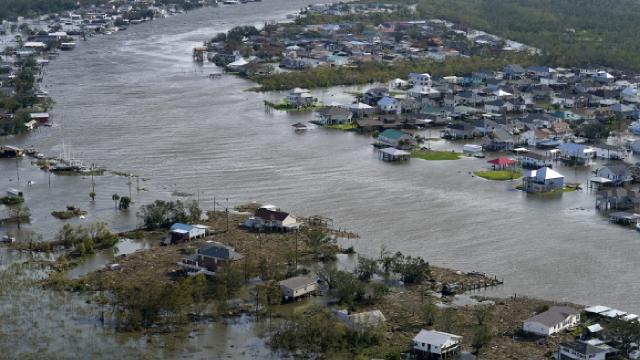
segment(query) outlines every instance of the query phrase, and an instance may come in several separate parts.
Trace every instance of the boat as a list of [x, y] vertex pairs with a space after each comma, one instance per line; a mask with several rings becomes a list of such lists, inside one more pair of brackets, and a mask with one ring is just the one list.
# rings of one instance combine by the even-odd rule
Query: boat
[[294, 127], [295, 131], [298, 132], [304, 131], [308, 129], [306, 125], [299, 122], [291, 126]]
[[2, 238], [2, 242], [5, 243], [14, 243], [16, 240], [16, 238], [8, 235], [4, 235]]
[[224, 0], [223, 3], [223, 4], [228, 5], [235, 5], [240, 4], [240, 1], [238, 0]]
[[640, 231], [640, 223], [637, 223], [636, 226], [635, 225], [637, 231]]
[[76, 47], [76, 43], [74, 42], [64, 42], [60, 44], [60, 50], [62, 50], [67, 51], [72, 50]]

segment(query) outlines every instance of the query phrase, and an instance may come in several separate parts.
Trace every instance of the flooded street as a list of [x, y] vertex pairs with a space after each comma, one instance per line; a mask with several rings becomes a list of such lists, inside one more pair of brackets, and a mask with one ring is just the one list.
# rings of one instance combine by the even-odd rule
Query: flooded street
[[[28, 137], [6, 139], [7, 144], [24, 146], [32, 144], [48, 155], [61, 154], [63, 141], [84, 163], [95, 163], [117, 171], [130, 172], [151, 179], [143, 184], [149, 191], [134, 191], [133, 199], [138, 202], [130, 212], [114, 212], [111, 194], [129, 192], [126, 178], [114, 176], [96, 177], [98, 200], [94, 206], [89, 203], [90, 178], [55, 178], [49, 191], [47, 174], [29, 166], [25, 158], [20, 165], [22, 181], [34, 179], [33, 195], [39, 202], [29, 203], [35, 219], [30, 229], [48, 238], [64, 223], [47, 214], [72, 202], [89, 212], [88, 218], [102, 218], [117, 230], [136, 226], [135, 207], [156, 198], [169, 198], [173, 190], [199, 193], [203, 208], [213, 208], [213, 198], [235, 204], [250, 201], [272, 203], [299, 215], [319, 214], [333, 218], [335, 226], [357, 232], [361, 238], [352, 242], [358, 252], [376, 257], [382, 248], [420, 256], [437, 265], [469, 271], [474, 270], [495, 274], [506, 281], [504, 286], [488, 294], [528, 296], [589, 304], [599, 303], [631, 312], [640, 312], [640, 271], [637, 267], [640, 237], [635, 231], [612, 225], [594, 211], [594, 194], [585, 190], [556, 196], [531, 196], [513, 189], [517, 182], [489, 182], [469, 174], [486, 166], [486, 159], [432, 162], [415, 159], [404, 165], [379, 162], [371, 148], [371, 137], [315, 128], [303, 134], [294, 133], [291, 124], [312, 119], [312, 114], [265, 113], [263, 100], [278, 100], [283, 94], [246, 92], [256, 84], [230, 75], [211, 80], [206, 74], [218, 71], [213, 64], [195, 65], [191, 60], [191, 49], [214, 34], [240, 24], [260, 25], [266, 20], [284, 19], [285, 14], [308, 3], [303, 1], [269, 0], [244, 6], [212, 8], [128, 28], [125, 32], [80, 43], [75, 51], [62, 55], [47, 67], [46, 88], [56, 103], [51, 113], [55, 128], [42, 128]], [[0, 161], [0, 189], [13, 187], [17, 180], [15, 161]], [[314, 91], [324, 103], [349, 102], [346, 88]], [[589, 170], [557, 166], [568, 180], [586, 184]], [[224, 328], [228, 339], [246, 331], [242, 324]], [[441, 149], [462, 148], [463, 142], [454, 145], [437, 140], [430, 145]], [[259, 355], [261, 347], [240, 336], [235, 345], [245, 344]], [[199, 349], [204, 339], [200, 337], [192, 341]], [[202, 336], [211, 339], [210, 328]]]

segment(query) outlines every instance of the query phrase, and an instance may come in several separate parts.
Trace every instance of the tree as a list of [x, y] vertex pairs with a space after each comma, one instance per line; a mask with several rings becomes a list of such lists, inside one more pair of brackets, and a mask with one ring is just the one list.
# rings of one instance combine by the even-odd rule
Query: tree
[[31, 211], [27, 206], [23, 205], [19, 205], [17, 206], [13, 206], [9, 208], [9, 214], [11, 219], [16, 222], [18, 229], [20, 229], [23, 222], [30, 222]]
[[482, 348], [486, 346], [490, 343], [493, 336], [488, 326], [484, 325], [476, 326], [472, 340], [472, 346], [474, 350], [475, 355], [478, 356]]
[[425, 322], [426, 326], [430, 327], [433, 326], [438, 316], [439, 311], [437, 306], [431, 302], [429, 302], [424, 305], [422, 310], [423, 314], [423, 318]]
[[91, 191], [89, 195], [93, 203], [94, 200], [95, 202], [96, 193], [93, 191]]
[[378, 264], [376, 260], [370, 259], [365, 257], [359, 256], [357, 265], [356, 269], [356, 273], [358, 278], [363, 281], [369, 281], [377, 271], [378, 267]]
[[492, 318], [492, 314], [491, 309], [489, 306], [477, 306], [474, 311], [473, 313], [478, 325], [480, 326], [484, 325], [486, 321], [488, 321]]
[[119, 206], [118, 204], [119, 209], [124, 210], [128, 209], [129, 208], [131, 203], [131, 199], [127, 196], [122, 196], [119, 200]]

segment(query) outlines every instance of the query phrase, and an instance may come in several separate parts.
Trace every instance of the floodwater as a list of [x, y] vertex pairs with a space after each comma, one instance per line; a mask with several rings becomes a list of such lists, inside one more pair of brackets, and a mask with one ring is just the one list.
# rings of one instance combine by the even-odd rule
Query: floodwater
[[[265, 113], [263, 100], [278, 100], [284, 93], [258, 93], [245, 91], [256, 84], [230, 75], [208, 80], [207, 73], [220, 71], [210, 64], [196, 65], [191, 62], [191, 48], [217, 32], [242, 24], [261, 24], [266, 20], [283, 18], [285, 13], [303, 5], [304, 1], [270, 0], [245, 6], [206, 9], [130, 28], [124, 32], [80, 43], [77, 49], [50, 63], [45, 87], [57, 104], [51, 113], [57, 127], [41, 129], [29, 137], [7, 139], [9, 144], [34, 145], [49, 156], [61, 153], [63, 142], [83, 160], [151, 179], [143, 185], [151, 190], [140, 194], [141, 201], [170, 196], [172, 189], [199, 194], [204, 207], [212, 209], [214, 195], [219, 203], [270, 202], [299, 215], [319, 214], [335, 219], [334, 225], [359, 233], [361, 239], [350, 241], [360, 253], [376, 257], [382, 248], [422, 256], [434, 264], [468, 271], [475, 270], [494, 274], [505, 280], [505, 285], [487, 294], [528, 296], [590, 304], [598, 303], [640, 313], [640, 271], [637, 266], [640, 236], [633, 230], [608, 224], [594, 209], [594, 193], [583, 191], [542, 198], [511, 190], [518, 182], [491, 182], [471, 176], [470, 172], [486, 167], [486, 159], [464, 159], [457, 161], [431, 162], [414, 159], [405, 165], [379, 162], [372, 150], [370, 137], [315, 128], [303, 134], [294, 133], [291, 124], [312, 119], [312, 114]], [[97, 191], [100, 198], [88, 216], [103, 217], [113, 226], [124, 228], [136, 225], [135, 206], [127, 216], [114, 212], [110, 194], [127, 192], [126, 177], [116, 181], [103, 180]], [[90, 179], [55, 179], [60, 188], [78, 190], [72, 194], [56, 193], [38, 200], [61, 208], [68, 203], [66, 196], [87, 208]], [[49, 219], [47, 205], [28, 204], [41, 207], [32, 227], [40, 233], [55, 231], [59, 222]], [[314, 92], [324, 103], [351, 101], [344, 87]], [[586, 182], [589, 170], [557, 166], [569, 181]], [[0, 161], [1, 186], [10, 186], [16, 164]], [[430, 146], [441, 149], [461, 148], [462, 144], [435, 140]], [[40, 177], [37, 182], [45, 193], [47, 181]]]

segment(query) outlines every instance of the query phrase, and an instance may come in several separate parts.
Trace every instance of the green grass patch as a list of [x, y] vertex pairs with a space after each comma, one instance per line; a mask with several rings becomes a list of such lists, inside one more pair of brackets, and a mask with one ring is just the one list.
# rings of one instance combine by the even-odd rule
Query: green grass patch
[[484, 178], [488, 180], [500, 181], [513, 180], [522, 177], [522, 172], [518, 170], [488, 170], [486, 171], [475, 171], [474, 173], [476, 176]]
[[357, 125], [353, 123], [347, 123], [345, 124], [339, 124], [325, 125], [323, 126], [324, 128], [341, 130], [344, 131], [351, 131], [357, 129]]
[[434, 161], [447, 160], [459, 160], [462, 154], [460, 153], [448, 151], [423, 150], [422, 150], [411, 150], [411, 157], [418, 158], [424, 160]]
[[283, 111], [292, 112], [299, 112], [312, 111], [317, 109], [321, 107], [322, 105], [318, 103], [306, 106], [299, 107], [288, 103], [286, 100], [283, 100], [279, 102], [274, 104], [273, 107], [274, 109]]
[[24, 202], [24, 198], [17, 196], [13, 196], [9, 195], [9, 196], [0, 197], [0, 203], [8, 206], [20, 204]]

